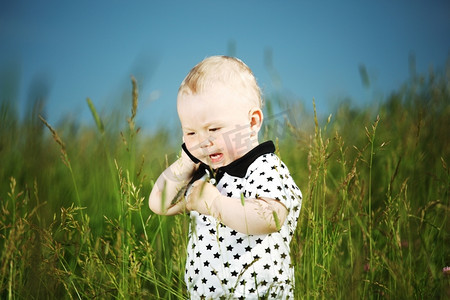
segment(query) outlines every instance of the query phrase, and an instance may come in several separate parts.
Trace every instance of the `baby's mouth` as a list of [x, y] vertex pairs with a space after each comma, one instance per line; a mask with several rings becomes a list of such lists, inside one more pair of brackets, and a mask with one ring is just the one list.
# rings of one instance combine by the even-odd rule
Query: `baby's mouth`
[[216, 163], [220, 161], [223, 157], [223, 154], [221, 153], [214, 153], [210, 155], [209, 156], [209, 157], [212, 163]]

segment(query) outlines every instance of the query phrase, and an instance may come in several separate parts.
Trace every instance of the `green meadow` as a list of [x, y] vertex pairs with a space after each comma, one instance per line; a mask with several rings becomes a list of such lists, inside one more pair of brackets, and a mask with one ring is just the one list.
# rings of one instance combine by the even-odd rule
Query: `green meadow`
[[[413, 76], [393, 93], [366, 106], [355, 106], [350, 101], [342, 102], [334, 112], [306, 112], [301, 104], [285, 101], [282, 95], [266, 97], [265, 124], [260, 140], [272, 139], [276, 143], [277, 153], [287, 165], [303, 194], [302, 210], [291, 248], [296, 280], [295, 299], [450, 299], [450, 244], [450, 74], [449, 70]], [[139, 107], [138, 82], [132, 78], [126, 105], [104, 116], [97, 111], [94, 99], [86, 99], [95, 125], [90, 126], [68, 119], [58, 124], [49, 124], [45, 117], [44, 99], [36, 95], [24, 117], [20, 117], [13, 92], [8, 92], [9, 83], [3, 76], [0, 115], [0, 299], [187, 299], [184, 277], [185, 252], [189, 220], [186, 215], [167, 217], [152, 214], [146, 201], [156, 178], [179, 154], [180, 146], [175, 133], [164, 127], [153, 133], [144, 134], [136, 123]]]

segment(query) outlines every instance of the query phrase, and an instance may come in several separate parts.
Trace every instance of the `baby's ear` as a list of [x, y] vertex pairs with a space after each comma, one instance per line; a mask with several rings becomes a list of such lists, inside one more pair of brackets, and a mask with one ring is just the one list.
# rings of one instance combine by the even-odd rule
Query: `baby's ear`
[[250, 128], [253, 132], [258, 133], [262, 125], [263, 119], [263, 114], [260, 108], [254, 107], [256, 108], [252, 108], [249, 113], [250, 124]]

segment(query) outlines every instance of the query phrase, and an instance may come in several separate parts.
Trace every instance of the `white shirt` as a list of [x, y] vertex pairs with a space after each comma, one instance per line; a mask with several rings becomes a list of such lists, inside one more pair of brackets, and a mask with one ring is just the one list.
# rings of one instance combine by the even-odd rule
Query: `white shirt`
[[216, 175], [217, 187], [221, 194], [230, 197], [241, 198], [241, 194], [246, 198], [271, 198], [280, 201], [288, 210], [288, 214], [279, 231], [270, 234], [256, 235], [249, 235], [238, 232], [221, 223], [212, 216], [204, 215], [194, 211], [190, 212], [191, 221], [187, 254], [185, 279], [191, 299], [258, 299], [264, 297], [268, 299], [293, 299], [294, 273], [289, 254], [290, 250], [289, 245], [296, 227], [301, 205], [302, 194], [292, 178], [286, 166], [274, 153], [273, 143], [269, 141], [259, 145], [242, 157], [229, 165], [218, 169]]

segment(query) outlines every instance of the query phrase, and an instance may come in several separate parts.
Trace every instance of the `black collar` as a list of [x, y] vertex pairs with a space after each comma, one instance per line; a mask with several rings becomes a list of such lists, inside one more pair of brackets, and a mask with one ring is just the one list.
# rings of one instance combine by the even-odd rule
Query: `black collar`
[[[191, 181], [193, 182], [199, 179], [204, 175], [206, 170], [215, 177], [217, 183], [220, 181], [225, 173], [235, 177], [243, 178], [247, 172], [248, 167], [259, 157], [265, 154], [270, 153], [274, 153], [275, 147], [272, 141], [267, 141], [261, 144], [260, 144], [247, 153], [243, 156], [227, 165], [219, 168], [213, 172], [209, 166], [201, 162], [199, 168], [195, 173]], [[192, 159], [191, 155], [188, 151], [187, 153]], [[198, 161], [194, 156], [193, 158], [198, 162]], [[183, 149], [187, 150], [184, 145]]]

